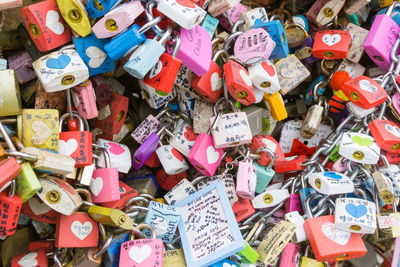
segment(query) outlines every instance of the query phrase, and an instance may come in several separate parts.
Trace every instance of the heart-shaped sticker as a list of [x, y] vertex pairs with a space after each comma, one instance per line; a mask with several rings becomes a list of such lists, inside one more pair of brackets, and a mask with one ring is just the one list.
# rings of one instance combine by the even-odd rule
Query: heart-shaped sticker
[[346, 245], [349, 240], [351, 236], [351, 232], [345, 231], [336, 227], [334, 223], [329, 222], [325, 222], [322, 226], [321, 229], [323, 234], [329, 239], [338, 244], [343, 246]]
[[46, 65], [48, 68], [57, 69], [65, 69], [71, 61], [71, 60], [70, 56], [64, 54], [62, 55], [61, 55], [57, 58], [50, 58], [46, 61]]
[[222, 87], [222, 79], [219, 74], [218, 72], [214, 72], [211, 76], [210, 80], [211, 86], [211, 90], [214, 92], [220, 90]]
[[347, 212], [355, 218], [357, 219], [367, 214], [367, 208], [363, 205], [361, 205], [361, 204], [357, 206], [351, 203], [348, 203], [345, 208]]
[[58, 13], [54, 10], [50, 10], [47, 12], [46, 19], [46, 24], [47, 28], [48, 28], [57, 35], [62, 35], [65, 29], [64, 26], [60, 21], [60, 17]]
[[59, 153], [69, 156], [70, 156], [75, 152], [78, 147], [78, 142], [73, 138], [72, 138], [67, 141], [67, 142], [63, 140], [59, 140], [59, 150], [58, 148]]
[[95, 46], [90, 46], [90, 47], [86, 49], [86, 54], [89, 58], [90, 59], [88, 63], [89, 67], [94, 68], [99, 68], [103, 63], [107, 57], [107, 54], [102, 51], [102, 50]]
[[184, 159], [182, 154], [177, 150], [174, 148], [172, 148], [171, 151], [172, 155], [173, 154], [175, 158], [182, 162], [183, 162]]
[[388, 124], [386, 124], [385, 127], [386, 130], [397, 137], [400, 138], [400, 128], [397, 126], [392, 125]]
[[337, 174], [334, 172], [325, 172], [324, 175], [326, 177], [338, 180], [342, 179], [342, 176]]
[[35, 215], [39, 215], [44, 214], [50, 211], [51, 209], [50, 207], [45, 204], [45, 203], [40, 201], [39, 199], [34, 197], [34, 198], [29, 199], [28, 204], [30, 208]]
[[273, 76], [275, 75], [276, 71], [275, 72], [275, 68], [271, 63], [270, 65], [267, 61], [263, 61], [261, 64], [263, 68], [268, 74], [268, 75], [272, 77]]
[[243, 80], [246, 84], [248, 86], [252, 86], [252, 82], [251, 79], [248, 74], [245, 70], [241, 69], [239, 72], [240, 75]]
[[209, 165], [216, 163], [218, 160], [220, 155], [219, 154], [215, 149], [214, 146], [209, 146], [206, 151], [207, 157], [207, 161]]
[[40, 145], [46, 142], [51, 135], [51, 131], [47, 124], [40, 120], [35, 120], [31, 125], [31, 127], [34, 133], [31, 138], [31, 142], [35, 145]]
[[92, 231], [93, 226], [91, 222], [90, 221], [86, 221], [83, 225], [82, 223], [78, 221], [74, 221], [71, 225], [71, 230], [74, 235], [81, 240], [85, 239]]
[[111, 142], [108, 142], [107, 144], [109, 147], [108, 151], [113, 154], [116, 155], [120, 155], [124, 153], [125, 151], [125, 149], [119, 145], [115, 143]]
[[129, 257], [134, 261], [138, 263], [141, 263], [151, 255], [152, 249], [150, 246], [146, 245], [145, 245], [141, 247], [134, 246], [130, 248], [129, 253]]
[[38, 254], [37, 252], [31, 252], [22, 257], [18, 262], [18, 264], [24, 267], [33, 267], [37, 266], [38, 262], [36, 258]]
[[185, 129], [184, 136], [186, 140], [190, 141], [194, 141], [196, 140], [196, 136], [193, 130], [188, 126], [186, 126]]
[[353, 136], [352, 139], [353, 142], [361, 146], [371, 146], [373, 144], [372, 140], [371, 140], [368, 138], [363, 138], [359, 136]]
[[338, 34], [329, 35], [331, 34], [326, 34], [322, 36], [322, 40], [326, 45], [331, 46], [336, 44], [340, 42], [341, 40], [341, 36]]
[[378, 91], [378, 88], [374, 85], [369, 82], [371, 81], [365, 80], [361, 80], [360, 79], [359, 84], [360, 89], [364, 90], [368, 92], [375, 93]]
[[95, 195], [97, 197], [101, 191], [103, 186], [103, 181], [101, 177], [96, 177], [94, 180], [93, 178], [90, 185], [90, 189], [93, 195]]

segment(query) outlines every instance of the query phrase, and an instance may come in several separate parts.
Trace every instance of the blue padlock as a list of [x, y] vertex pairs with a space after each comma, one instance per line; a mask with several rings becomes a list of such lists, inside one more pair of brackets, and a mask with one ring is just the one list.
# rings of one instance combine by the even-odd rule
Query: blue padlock
[[116, 60], [120, 59], [122, 57], [127, 54], [137, 46], [146, 40], [145, 32], [150, 29], [163, 19], [163, 17], [158, 17], [155, 19], [150, 21], [140, 28], [136, 23], [124, 32], [112, 39], [112, 40], [103, 46], [105, 50], [111, 59]]
[[305, 104], [308, 106], [312, 105], [314, 102], [314, 90], [316, 86], [318, 86], [317, 90], [317, 94], [321, 96], [322, 95], [324, 94], [326, 88], [321, 86], [323, 84], [321, 83], [324, 79], [326, 77], [322, 74], [321, 74], [310, 84], [306, 91], [305, 96]]
[[[299, 191], [299, 193], [303, 209], [304, 213], [306, 211], [306, 207], [305, 202], [307, 198], [310, 194], [317, 193], [317, 191], [312, 188], [300, 188]], [[318, 204], [318, 200], [317, 199], [313, 199], [311, 203], [310, 203], [312, 208]]]
[[[111, 243], [104, 254], [103, 253], [102, 259], [104, 266], [109, 267], [117, 267], [119, 266], [120, 254], [120, 250], [122, 243], [126, 242], [130, 240], [130, 233], [122, 233], [122, 234], [115, 236], [113, 236]], [[104, 242], [100, 242], [100, 246], [104, 245]]]
[[[257, 178], [255, 193], [259, 194], [265, 191], [266, 188], [271, 181], [274, 175], [275, 175], [275, 171], [269, 166], [273, 166], [273, 164], [268, 166], [262, 166], [257, 163], [258, 162], [253, 162], [254, 167], [255, 165]], [[274, 162], [272, 161], [271, 161], [272, 163]]]
[[160, 57], [164, 52], [166, 50], [164, 46], [167, 39], [172, 31], [170, 27], [168, 27], [167, 30], [159, 40], [157, 41], [153, 39], [146, 39], [143, 44], [138, 47], [132, 54], [127, 62], [123, 67], [129, 74], [138, 79], [143, 79], [145, 76], [158, 61]]
[[282, 23], [278, 20], [274, 20], [265, 22], [260, 19], [256, 19], [256, 20], [252, 28], [261, 28], [268, 32], [273, 40], [276, 44], [276, 45], [272, 53], [269, 58], [271, 60], [286, 58], [287, 57], [289, 53], [289, 49], [286, 37], [286, 34], [283, 27]]
[[73, 41], [75, 48], [79, 55], [85, 63], [89, 70], [89, 76], [93, 76], [115, 70], [115, 65], [113, 60], [109, 57], [104, 49], [104, 46], [108, 39], [97, 39], [93, 33], [86, 37], [77, 38], [73, 36]]
[[[390, 16], [395, 23], [399, 26], [400, 26], [400, 6], [395, 6]], [[377, 14], [372, 18], [372, 22], [370, 23], [373, 23], [376, 15], [384, 14], [386, 14], [388, 7], [387, 7], [378, 11]]]
[[91, 18], [98, 18], [104, 15], [110, 10], [121, 2], [123, 0], [89, 0], [86, 6], [86, 10]]

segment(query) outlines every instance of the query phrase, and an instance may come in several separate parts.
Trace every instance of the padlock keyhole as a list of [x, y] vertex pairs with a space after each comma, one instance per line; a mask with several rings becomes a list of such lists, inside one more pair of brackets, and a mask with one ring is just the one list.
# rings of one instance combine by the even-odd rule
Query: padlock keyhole
[[71, 9], [68, 13], [68, 17], [71, 21], [75, 23], [79, 23], [81, 21], [82, 17], [80, 11], [75, 9]]
[[117, 31], [118, 29], [118, 27], [116, 21], [113, 19], [107, 19], [105, 23], [105, 26], [107, 30], [112, 31]]
[[31, 32], [34, 35], [32, 36], [38, 37], [40, 34], [40, 30], [38, 26], [36, 24], [32, 23], [29, 26], [29, 28]]
[[118, 113], [117, 117], [117, 121], [121, 121], [124, 116], [125, 112], [122, 110]]
[[46, 198], [49, 203], [54, 204], [58, 203], [61, 199], [60, 193], [59, 192], [55, 190], [53, 190], [49, 191], [46, 195]]
[[329, 7], [328, 7], [324, 9], [323, 12], [324, 15], [329, 18], [333, 16], [334, 14], [333, 10]]
[[94, 0], [93, 2], [94, 6], [97, 10], [101, 12], [104, 11], [104, 7], [102, 3], [98, 0]]

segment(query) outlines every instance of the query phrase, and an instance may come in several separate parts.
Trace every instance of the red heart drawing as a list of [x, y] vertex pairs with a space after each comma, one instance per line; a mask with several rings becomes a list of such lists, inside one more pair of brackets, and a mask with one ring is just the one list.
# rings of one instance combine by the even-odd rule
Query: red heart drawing
[[172, 148], [171, 152], [174, 156], [176, 158], [180, 161], [183, 162], [183, 158], [184, 159], [182, 154], [174, 148]]
[[192, 129], [188, 126], [186, 126], [185, 129], [186, 131], [184, 132], [184, 136], [186, 139], [186, 140], [190, 141], [194, 141], [196, 140], [196, 136]]
[[190, 8], [194, 8], [196, 7], [195, 5], [192, 1], [188, 0], [176, 0], [176, 2], [180, 5]]
[[275, 70], [273, 66], [267, 63], [269, 62], [265, 61], [261, 63], [261, 64], [264, 69], [271, 77], [275, 75]]
[[107, 143], [107, 144], [110, 148], [109, 147], [109, 152], [110, 152], [115, 155], [119, 155], [125, 152], [125, 151], [120, 145], [110, 142]]

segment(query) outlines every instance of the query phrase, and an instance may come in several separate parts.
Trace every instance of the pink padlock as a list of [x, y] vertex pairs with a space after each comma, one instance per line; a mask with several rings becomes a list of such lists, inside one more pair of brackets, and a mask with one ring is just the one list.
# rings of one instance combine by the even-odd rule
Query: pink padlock
[[151, 232], [151, 238], [147, 239], [138, 239], [125, 242], [121, 244], [120, 252], [119, 267], [133, 266], [138, 267], [162, 267], [163, 265], [164, 246], [162, 240], [156, 238], [156, 233], [150, 225], [144, 224], [139, 224], [136, 231], [141, 232], [139, 231], [145, 228]]
[[136, 18], [144, 11], [144, 7], [139, 0], [127, 2], [120, 5], [110, 11], [92, 27], [93, 32], [98, 39], [105, 38], [109, 38], [113, 36], [117, 35], [133, 24]]
[[90, 190], [92, 197], [93, 203], [99, 203], [120, 200], [120, 192], [118, 172], [118, 168], [110, 168], [111, 164], [110, 161], [110, 157], [107, 150], [103, 149], [100, 150], [104, 151], [104, 155], [106, 164], [106, 168], [99, 168], [93, 171], [92, 180], [90, 186]]
[[297, 211], [300, 213], [298, 214], [303, 214], [303, 210], [301, 200], [299, 193], [291, 193], [289, 198], [286, 200], [286, 204], [285, 209], [286, 213]]
[[209, 176], [213, 176], [215, 172], [223, 157], [224, 153], [223, 149], [215, 148], [214, 143], [212, 137], [208, 134], [200, 133], [197, 138], [193, 146], [188, 155], [188, 159], [191, 164], [200, 172], [204, 175]]
[[242, 161], [240, 162], [238, 168], [236, 180], [236, 192], [238, 196], [244, 199], [253, 199], [255, 194], [256, 181], [257, 181], [256, 169], [254, 165], [253, 164], [252, 160], [246, 159], [248, 160]]
[[172, 145], [166, 144], [168, 145], [161, 145], [157, 148], [156, 152], [159, 159], [165, 171], [168, 175], [172, 175], [184, 172], [189, 169], [189, 167], [185, 160], [183, 155], [176, 149], [171, 146]]
[[212, 55], [212, 50], [211, 39], [209, 33], [199, 25], [190, 30], [185, 29], [181, 27], [180, 34], [180, 41], [181, 41], [179, 50], [177, 54], [178, 59], [182, 60], [182, 64], [189, 68], [190, 70], [198, 76], [205, 74], [209, 69], [211, 61]]
[[400, 4], [395, 2], [390, 6], [385, 14], [379, 14], [375, 16], [375, 19], [365, 40], [363, 46], [366, 52], [373, 62], [377, 65], [384, 70], [388, 70], [392, 61], [391, 58], [391, 52], [398, 37], [398, 33], [400, 32], [400, 28], [394, 20], [390, 16], [395, 6], [397, 6]]
[[226, 10], [225, 14], [222, 14], [216, 17], [219, 21], [219, 25], [220, 25], [226, 29], [226, 30], [230, 31], [232, 30], [232, 26], [229, 21], [228, 16], [230, 19], [230, 20], [233, 24], [237, 22], [239, 19], [239, 15], [244, 12], [247, 11], [247, 7], [240, 3], [238, 4], [227, 11]]
[[400, 95], [399, 93], [395, 93], [392, 97], [392, 102], [390, 104], [391, 107], [396, 114], [397, 115], [400, 117]]
[[8, 9], [22, 6], [22, 0], [2, 0], [0, 3], [0, 10]]
[[282, 253], [280, 264], [279, 266], [282, 267], [295, 267], [299, 266], [301, 256], [300, 251], [301, 253], [301, 246], [298, 246], [300, 245], [289, 242], [285, 247]]
[[345, 158], [343, 157], [339, 158], [332, 166], [332, 171], [338, 172], [342, 172], [346, 171], [347, 167], [346, 165]]
[[275, 46], [275, 43], [268, 32], [261, 28], [257, 28], [255, 29], [251, 29], [242, 34], [236, 39], [234, 47], [234, 55], [240, 60], [246, 64], [252, 64], [266, 60], [269, 58]]
[[71, 93], [74, 105], [77, 110], [78, 114], [82, 117], [86, 119], [92, 119], [98, 117], [98, 111], [96, 103], [96, 99], [95, 92], [92, 85], [92, 83], [89, 79], [84, 82], [73, 88], [72, 87]]

